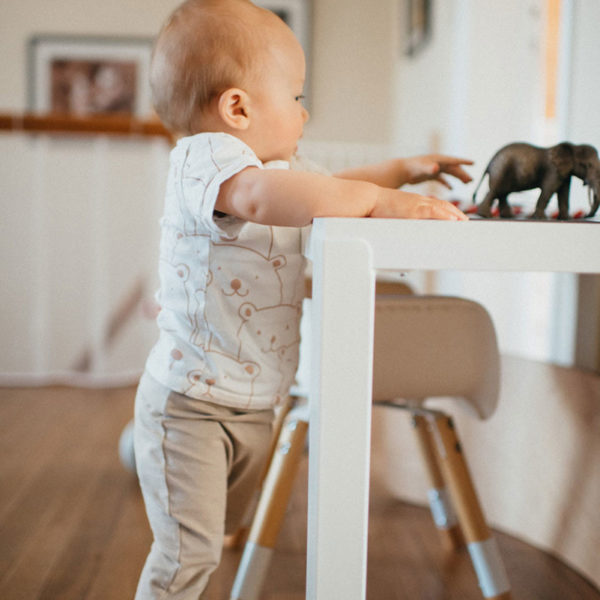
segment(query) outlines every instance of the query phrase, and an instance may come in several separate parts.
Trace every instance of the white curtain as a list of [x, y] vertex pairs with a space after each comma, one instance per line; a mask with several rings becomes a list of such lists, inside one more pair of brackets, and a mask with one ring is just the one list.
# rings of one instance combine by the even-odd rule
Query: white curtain
[[11, 133], [0, 135], [0, 186], [2, 201], [2, 309], [0, 318], [3, 350], [0, 360], [0, 385], [64, 383], [79, 385], [117, 385], [137, 380], [156, 333], [152, 313], [157, 254], [158, 228], [169, 149], [167, 143], [159, 139], [55, 136]]

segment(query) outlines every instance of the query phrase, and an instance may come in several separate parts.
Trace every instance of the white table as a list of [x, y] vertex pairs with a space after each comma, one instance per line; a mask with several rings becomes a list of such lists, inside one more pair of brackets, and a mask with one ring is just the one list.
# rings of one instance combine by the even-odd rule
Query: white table
[[366, 569], [371, 412], [371, 397], [375, 269], [412, 270], [553, 271], [600, 273], [600, 225], [596, 222], [548, 222], [481, 220], [458, 222], [328, 218], [314, 220], [307, 255], [313, 262], [312, 357], [309, 472], [307, 600], [364, 600], [366, 592]]

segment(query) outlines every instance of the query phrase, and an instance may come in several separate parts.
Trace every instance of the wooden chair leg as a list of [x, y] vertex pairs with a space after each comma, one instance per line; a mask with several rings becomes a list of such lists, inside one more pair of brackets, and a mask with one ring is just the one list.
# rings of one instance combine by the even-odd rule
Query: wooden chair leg
[[231, 592], [230, 600], [258, 600], [283, 520], [305, 443], [309, 417], [292, 410], [285, 421], [264, 483], [257, 509]]
[[427, 417], [429, 427], [434, 438], [442, 472], [447, 484], [476, 573], [484, 597], [497, 600], [507, 600], [511, 599], [510, 584], [496, 542], [485, 520], [452, 419], [442, 413], [432, 411]]
[[441, 472], [435, 447], [435, 442], [427, 425], [427, 419], [423, 415], [412, 412], [411, 419], [414, 433], [426, 470], [429, 482], [428, 497], [431, 513], [435, 524], [446, 547], [455, 550], [463, 545], [464, 541], [454, 509]]

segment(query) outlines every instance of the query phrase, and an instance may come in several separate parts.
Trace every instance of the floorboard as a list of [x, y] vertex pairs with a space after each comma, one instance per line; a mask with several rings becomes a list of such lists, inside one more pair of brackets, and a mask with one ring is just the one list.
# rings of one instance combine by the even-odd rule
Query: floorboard
[[[117, 446], [120, 432], [131, 417], [134, 389], [88, 390], [55, 387], [36, 389], [0, 389], [0, 598], [7, 600], [124, 600], [132, 598], [151, 538], [137, 481], [119, 464]], [[367, 600], [468, 600], [481, 598], [466, 550], [450, 554], [441, 546], [427, 509], [400, 503], [373, 485], [371, 495], [368, 579]], [[600, 600], [600, 592], [560, 561], [514, 538], [498, 533], [497, 537], [513, 587], [515, 600]], [[304, 598], [306, 519], [307, 460], [304, 456], [264, 593], [263, 600], [300, 600]], [[205, 600], [227, 600], [241, 551], [228, 549], [204, 596]]]

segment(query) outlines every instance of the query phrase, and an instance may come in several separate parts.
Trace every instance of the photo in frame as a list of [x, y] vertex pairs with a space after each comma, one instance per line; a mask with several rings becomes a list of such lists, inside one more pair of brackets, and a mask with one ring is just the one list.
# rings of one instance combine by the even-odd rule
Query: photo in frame
[[149, 70], [152, 45], [152, 38], [59, 35], [36, 35], [28, 41], [28, 109], [37, 113], [53, 113], [83, 117], [98, 115], [123, 115], [141, 118], [147, 117], [152, 113], [149, 83]]
[[432, 0], [405, 0], [406, 37], [405, 52], [409, 57], [413, 57], [420, 52], [430, 39], [432, 26], [431, 24], [432, 16]]

